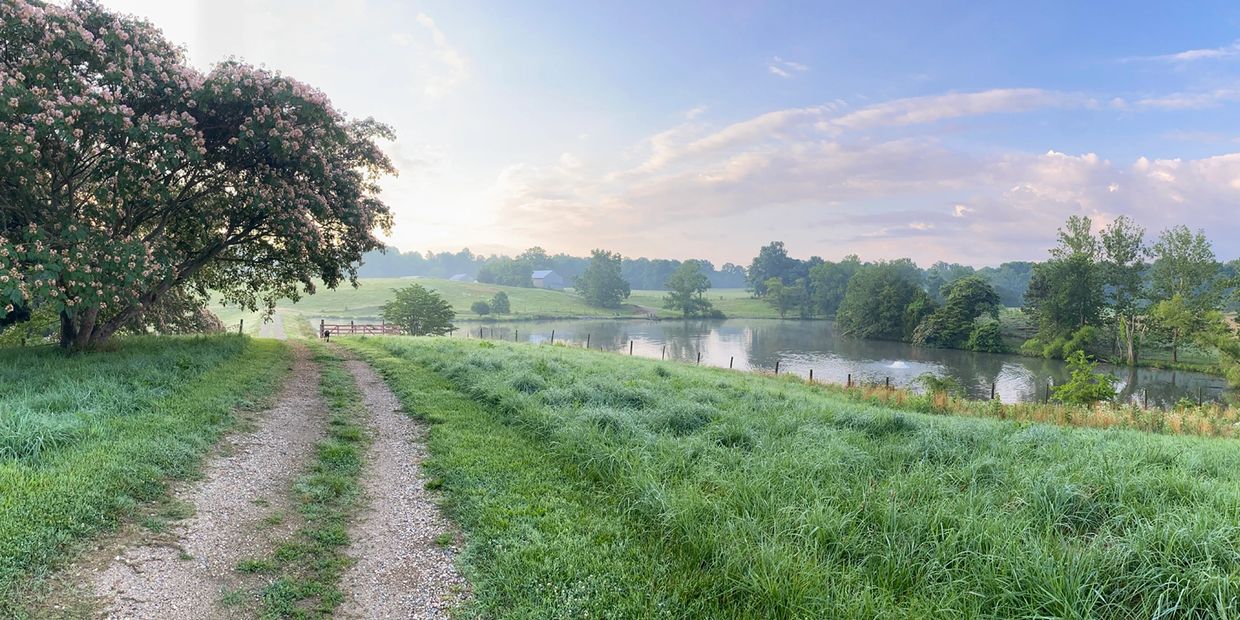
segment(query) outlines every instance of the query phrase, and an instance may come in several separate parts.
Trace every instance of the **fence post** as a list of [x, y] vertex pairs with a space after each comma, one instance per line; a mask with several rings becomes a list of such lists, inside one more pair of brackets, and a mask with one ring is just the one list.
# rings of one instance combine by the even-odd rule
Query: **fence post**
[[809, 382], [812, 383], [814, 382], [813, 371], [812, 367], [809, 370]]
[[990, 394], [990, 400], [994, 400], [995, 398], [996, 386], [995, 382], [992, 382]]
[[550, 342], [550, 344], [554, 345], [555, 334], [555, 330], [553, 329], [551, 333]]
[[701, 357], [701, 353], [700, 349], [697, 353], [697, 364], [700, 365]]
[[1143, 388], [1143, 408], [1148, 410], [1148, 388]]
[[239, 333], [239, 335], [243, 333], [244, 320], [243, 318], [239, 320], [238, 335]]
[[590, 348], [591, 334], [589, 333], [588, 332], [587, 337], [586, 348], [588, 349]]
[[890, 377], [885, 377], [885, 387], [886, 389], [890, 389]]
[[665, 360], [666, 346], [667, 345], [663, 345], [661, 352], [661, 360]]
[[322, 339], [325, 329], [325, 320], [321, 318], [320, 323], [320, 327], [318, 332], [318, 336]]
[[630, 344], [629, 353], [630, 357], [633, 353], [633, 347], [634, 341], [632, 340], [630, 340]]
[[852, 385], [851, 373], [848, 373], [846, 383], [846, 387], [851, 387]]
[[774, 371], [775, 375], [779, 375], [780, 362], [781, 361], [777, 360], [775, 365], [775, 369]]
[[734, 356], [730, 356], [729, 366], [729, 370], [733, 368]]
[[514, 342], [517, 342], [518, 340], [519, 330], [518, 330], [514, 328]]

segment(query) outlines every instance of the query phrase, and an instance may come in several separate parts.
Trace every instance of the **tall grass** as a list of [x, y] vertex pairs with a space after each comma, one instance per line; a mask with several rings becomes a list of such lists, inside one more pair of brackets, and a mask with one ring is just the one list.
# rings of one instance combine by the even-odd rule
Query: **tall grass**
[[163, 494], [167, 479], [192, 475], [202, 455], [232, 420], [233, 408], [250, 406], [273, 391], [286, 368], [287, 349], [275, 342], [256, 342], [233, 336], [183, 338], [125, 338], [110, 351], [66, 356], [54, 348], [0, 349], [0, 616], [14, 616], [28, 580], [38, 579], [70, 553], [76, 543], [130, 515], [138, 503]]
[[[431, 447], [453, 509], [467, 530], [471, 565], [481, 600], [534, 611], [523, 617], [563, 617], [568, 610], [609, 617], [809, 618], [933, 617], [1178, 618], [1231, 617], [1240, 604], [1240, 447], [1235, 441], [918, 413], [890, 408], [796, 381], [622, 357], [575, 349], [432, 339], [371, 339], [351, 342], [383, 367], [409, 406], [435, 423]], [[530, 452], [519, 459], [490, 456], [487, 442], [435, 442], [435, 433], [455, 425], [459, 411], [413, 395], [410, 369], [431, 369], [480, 408], [485, 430], [521, 438]], [[568, 472], [563, 510], [555, 488], [539, 488], [541, 513], [512, 521], [502, 507], [475, 501], [498, 481], [537, 469]], [[591, 547], [536, 530], [541, 522], [569, 517], [613, 523]], [[594, 553], [641, 558], [650, 570], [592, 564]], [[573, 608], [539, 584], [553, 576], [576, 593]], [[582, 569], [549, 573], [531, 547], [558, 553], [557, 562]], [[623, 608], [607, 603], [617, 587], [630, 593]], [[484, 578], [504, 566], [504, 583]], [[469, 475], [452, 475], [456, 467], [470, 467]], [[594, 490], [582, 499], [580, 483]]]

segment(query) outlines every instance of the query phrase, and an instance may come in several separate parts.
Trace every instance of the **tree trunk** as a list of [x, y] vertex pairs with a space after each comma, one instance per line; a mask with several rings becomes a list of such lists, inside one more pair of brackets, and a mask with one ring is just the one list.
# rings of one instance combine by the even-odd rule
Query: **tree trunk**
[[1172, 363], [1177, 365], [1178, 361], [1178, 346], [1179, 330], [1175, 328], [1172, 333]]

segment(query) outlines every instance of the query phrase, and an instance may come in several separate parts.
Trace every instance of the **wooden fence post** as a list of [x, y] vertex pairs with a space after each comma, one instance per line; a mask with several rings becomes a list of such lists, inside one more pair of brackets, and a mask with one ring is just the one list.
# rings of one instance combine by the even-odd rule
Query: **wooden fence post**
[[588, 332], [587, 337], [586, 348], [588, 349], [590, 348], [591, 334], [589, 333]]
[[665, 360], [666, 349], [666, 345], [663, 345], [661, 352], [661, 360]]
[[730, 356], [729, 367], [729, 369], [732, 369], [733, 367], [734, 360], [734, 356]]
[[814, 382], [813, 371], [812, 367], [809, 370], [809, 382], [812, 383]]
[[846, 383], [846, 387], [847, 387], [851, 388], [852, 384], [851, 373], [848, 373]]
[[318, 332], [318, 336], [321, 338], [323, 337], [325, 330], [325, 320], [321, 318], [320, 323], [320, 327]]
[[700, 365], [701, 359], [701, 353], [700, 349], [697, 353], [697, 364]]
[[633, 349], [634, 341], [630, 339], [629, 355], [632, 356], [633, 352]]
[[781, 361], [777, 360], [775, 365], [775, 369], [774, 371], [775, 375], [779, 375], [780, 362]]
[[886, 389], [890, 389], [890, 377], [885, 377], [885, 387]]
[[242, 317], [239, 322], [238, 333], [239, 335], [243, 333], [244, 320]]
[[550, 342], [550, 344], [554, 345], [555, 335], [555, 330], [553, 329], [551, 333]]
[[995, 382], [992, 382], [990, 393], [990, 400], [995, 400], [996, 386]]

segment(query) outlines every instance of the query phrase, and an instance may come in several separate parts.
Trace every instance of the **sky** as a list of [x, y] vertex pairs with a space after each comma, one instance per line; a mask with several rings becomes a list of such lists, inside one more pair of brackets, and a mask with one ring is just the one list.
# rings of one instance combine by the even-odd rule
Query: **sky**
[[400, 171], [382, 186], [397, 223], [387, 241], [402, 250], [513, 253], [534, 245], [582, 256], [597, 247], [637, 256], [747, 263], [768, 241], [783, 240], [794, 257], [912, 258], [925, 266], [939, 259], [978, 266], [1044, 258], [1059, 225], [1070, 215], [1089, 215], [1099, 227], [1126, 213], [1151, 235], [1179, 223], [1206, 230], [1222, 259], [1240, 255], [1240, 4], [1233, 2], [805, 2], [411, 2], [368, 0], [104, 0], [110, 7], [150, 19], [204, 71], [229, 56], [267, 66], [319, 87], [350, 117], [373, 117], [393, 126], [398, 139], [383, 145]]

